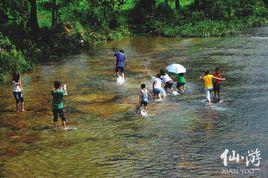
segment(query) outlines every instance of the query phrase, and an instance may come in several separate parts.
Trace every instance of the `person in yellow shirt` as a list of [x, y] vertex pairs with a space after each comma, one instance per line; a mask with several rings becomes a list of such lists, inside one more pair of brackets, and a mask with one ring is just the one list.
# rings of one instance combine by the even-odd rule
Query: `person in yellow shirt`
[[204, 82], [206, 94], [207, 101], [210, 107], [211, 103], [211, 100], [210, 93], [213, 89], [213, 79], [216, 79], [221, 81], [226, 79], [224, 78], [219, 78], [214, 76], [210, 74], [209, 75], [209, 70], [205, 70], [204, 73], [204, 75], [202, 76], [200, 76], [200, 80], [201, 78]]

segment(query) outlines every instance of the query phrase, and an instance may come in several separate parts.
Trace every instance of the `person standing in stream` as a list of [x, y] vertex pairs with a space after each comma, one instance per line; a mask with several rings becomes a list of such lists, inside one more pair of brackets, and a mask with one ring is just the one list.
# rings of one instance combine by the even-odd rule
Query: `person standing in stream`
[[65, 130], [67, 130], [66, 121], [66, 120], [63, 109], [63, 98], [65, 94], [64, 86], [62, 85], [60, 81], [55, 81], [54, 84], [54, 88], [55, 89], [51, 90], [51, 94], [53, 98], [52, 103], [52, 108], [54, 120], [54, 125], [55, 129], [58, 129], [57, 123], [58, 119], [58, 117], [60, 117], [62, 121], [62, 124]]
[[184, 76], [184, 73], [179, 73], [178, 75], [177, 73], [177, 78], [178, 82], [177, 80], [177, 86], [176, 86], [178, 90], [179, 93], [183, 94], [185, 92], [185, 88], [186, 80]]
[[123, 49], [119, 50], [118, 52], [114, 53], [114, 55], [116, 58], [116, 67], [115, 71], [117, 75], [122, 77], [123, 81], [125, 78], [125, 73], [124, 75], [125, 69], [125, 65], [126, 67], [128, 66], [126, 57]]
[[[220, 87], [222, 80], [215, 79], [213, 83], [214, 99], [215, 100], [217, 99], [218, 101], [222, 100], [220, 98]], [[222, 78], [219, 67], [216, 67], [214, 72], [213, 75], [213, 76], [218, 78]]]
[[12, 77], [11, 83], [13, 87], [13, 93], [16, 103], [16, 111], [19, 112], [23, 112], [25, 111], [24, 106], [24, 100], [22, 92], [23, 90], [20, 74], [18, 73], [14, 73]]
[[207, 101], [209, 106], [211, 106], [211, 101], [210, 92], [213, 91], [213, 79], [216, 79], [222, 81], [226, 79], [224, 78], [219, 78], [214, 76], [210, 74], [208, 69], [206, 70], [205, 70], [203, 75], [201, 76], [200, 77], [201, 80], [203, 80], [205, 87]]
[[161, 69], [160, 72], [161, 76], [160, 79], [161, 77], [163, 84], [164, 82], [164, 88], [166, 92], [167, 94], [169, 89], [172, 94], [174, 91], [172, 87], [173, 83], [173, 81], [166, 72], [165, 70]]

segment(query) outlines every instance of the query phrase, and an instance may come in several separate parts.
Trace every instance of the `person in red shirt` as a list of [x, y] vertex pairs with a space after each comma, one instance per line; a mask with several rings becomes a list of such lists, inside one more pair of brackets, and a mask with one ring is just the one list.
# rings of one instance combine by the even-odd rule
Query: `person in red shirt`
[[[221, 80], [215, 79], [213, 83], [214, 99], [216, 99], [220, 100], [220, 88]], [[215, 69], [215, 73], [214, 71], [213, 76], [218, 78], [222, 78], [219, 67], [216, 67]]]

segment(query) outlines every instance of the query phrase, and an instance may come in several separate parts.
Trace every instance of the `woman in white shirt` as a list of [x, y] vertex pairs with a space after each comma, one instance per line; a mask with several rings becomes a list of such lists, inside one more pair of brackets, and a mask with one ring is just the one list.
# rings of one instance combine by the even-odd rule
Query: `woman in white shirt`
[[24, 99], [22, 93], [23, 87], [22, 89], [22, 84], [20, 80], [20, 74], [18, 73], [14, 73], [12, 77], [12, 81], [11, 81], [13, 88], [13, 94], [16, 101], [16, 110], [17, 112], [21, 111], [23, 112], [25, 111], [24, 106]]
[[173, 93], [175, 91], [172, 89], [173, 81], [166, 72], [162, 69], [160, 70], [161, 78], [162, 80], [165, 85], [164, 86], [165, 91], [166, 90], [167, 93], [168, 89]]

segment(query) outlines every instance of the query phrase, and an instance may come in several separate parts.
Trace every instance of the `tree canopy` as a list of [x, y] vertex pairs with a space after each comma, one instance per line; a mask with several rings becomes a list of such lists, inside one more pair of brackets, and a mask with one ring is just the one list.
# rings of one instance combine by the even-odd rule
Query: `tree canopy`
[[197, 37], [208, 36], [221, 36], [228, 35], [236, 31], [251, 27], [266, 25], [268, 22], [268, 2], [265, 0], [2, 0], [0, 3], [0, 32], [5, 42], [7, 37], [10, 43], [14, 44], [14, 48], [18, 50], [20, 61], [24, 61], [23, 56], [28, 61], [39, 60], [40, 55], [42, 59], [47, 59], [54, 55], [68, 54], [79, 46], [79, 42], [82, 38], [86, 45], [91, 47], [104, 41], [118, 39], [131, 34], [143, 34], [173, 36], [193, 36]]

